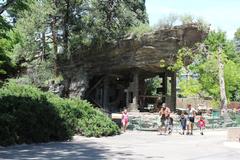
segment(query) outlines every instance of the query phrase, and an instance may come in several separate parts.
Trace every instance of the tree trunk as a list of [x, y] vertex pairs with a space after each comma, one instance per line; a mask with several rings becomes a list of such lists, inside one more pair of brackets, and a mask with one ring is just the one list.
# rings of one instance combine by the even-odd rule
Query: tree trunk
[[52, 19], [51, 26], [52, 38], [53, 44], [54, 58], [54, 71], [55, 75], [58, 75], [56, 60], [56, 58], [58, 50], [57, 33], [56, 35], [56, 24], [57, 20], [56, 16], [53, 16]]
[[42, 45], [41, 58], [40, 56], [42, 62], [43, 61], [45, 60], [46, 48], [46, 39], [45, 32], [42, 32]]
[[219, 77], [219, 81], [220, 91], [220, 95], [221, 109], [222, 109], [226, 110], [227, 108], [227, 100], [225, 88], [224, 73], [224, 63], [222, 59], [222, 48], [219, 48], [218, 51], [218, 63], [219, 75], [218, 73]]
[[69, 50], [68, 46], [68, 42], [69, 38], [68, 39], [69, 35], [69, 26], [68, 28], [69, 22], [69, 14], [70, 4], [69, 0], [65, 0], [66, 4], [65, 14], [63, 20], [63, 46], [65, 55], [68, 55], [68, 48]]
[[221, 113], [223, 117], [224, 121], [223, 127], [226, 127], [230, 124], [228, 123], [232, 123], [232, 121], [228, 113], [227, 112], [227, 100], [225, 87], [224, 72], [224, 63], [222, 57], [222, 48], [219, 47], [218, 50], [218, 60], [219, 78], [220, 94], [220, 100]]

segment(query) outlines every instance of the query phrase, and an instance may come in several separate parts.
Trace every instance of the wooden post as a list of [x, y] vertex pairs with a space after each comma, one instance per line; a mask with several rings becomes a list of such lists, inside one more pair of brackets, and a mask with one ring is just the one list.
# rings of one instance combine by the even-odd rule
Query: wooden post
[[128, 89], [126, 89], [124, 90], [126, 97], [125, 101], [126, 99], [126, 106], [124, 107], [127, 107], [129, 103], [129, 93]]
[[162, 79], [162, 93], [163, 97], [162, 98], [162, 102], [166, 103], [167, 93], [167, 76], [165, 71], [164, 73], [160, 74], [159, 73], [159, 77], [163, 78]]
[[108, 77], [104, 77], [104, 83], [103, 81], [104, 85], [103, 91], [104, 89], [103, 93], [104, 91], [103, 95], [104, 93], [103, 100], [103, 106], [106, 111], [109, 111], [109, 94], [108, 96], [109, 92], [108, 94], [109, 88], [109, 81]]
[[173, 72], [171, 78], [171, 111], [175, 111], [176, 109], [176, 72]]

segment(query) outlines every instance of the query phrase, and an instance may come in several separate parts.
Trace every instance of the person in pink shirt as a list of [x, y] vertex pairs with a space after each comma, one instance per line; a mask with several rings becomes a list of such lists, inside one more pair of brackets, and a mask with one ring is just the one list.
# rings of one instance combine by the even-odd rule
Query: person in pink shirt
[[198, 126], [200, 130], [200, 134], [203, 135], [203, 131], [205, 127], [205, 122], [203, 117], [201, 116], [199, 121], [198, 122]]
[[126, 131], [128, 124], [128, 120], [129, 122], [128, 115], [126, 107], [122, 113], [122, 120], [121, 120], [124, 133]]

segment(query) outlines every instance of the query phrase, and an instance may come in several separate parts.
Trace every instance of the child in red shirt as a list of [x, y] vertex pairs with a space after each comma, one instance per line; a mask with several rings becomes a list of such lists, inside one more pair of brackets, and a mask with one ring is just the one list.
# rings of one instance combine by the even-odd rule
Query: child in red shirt
[[200, 134], [203, 135], [203, 130], [205, 127], [205, 122], [203, 117], [201, 116], [199, 121], [198, 122], [198, 126], [200, 130]]

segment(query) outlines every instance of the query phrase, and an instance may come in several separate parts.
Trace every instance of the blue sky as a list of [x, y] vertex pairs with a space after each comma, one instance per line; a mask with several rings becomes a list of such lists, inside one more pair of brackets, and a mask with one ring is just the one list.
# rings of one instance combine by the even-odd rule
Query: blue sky
[[151, 25], [157, 24], [158, 20], [165, 17], [172, 13], [177, 14], [183, 15], [184, 14], [190, 14], [194, 16], [203, 18], [205, 20], [209, 23], [211, 24], [211, 28], [214, 29], [220, 29], [226, 32], [228, 37], [229, 38], [233, 38], [234, 34], [234, 33], [239, 26], [240, 28], [240, 0], [146, 0], [146, 5], [148, 16], [149, 16], [150, 24]]

